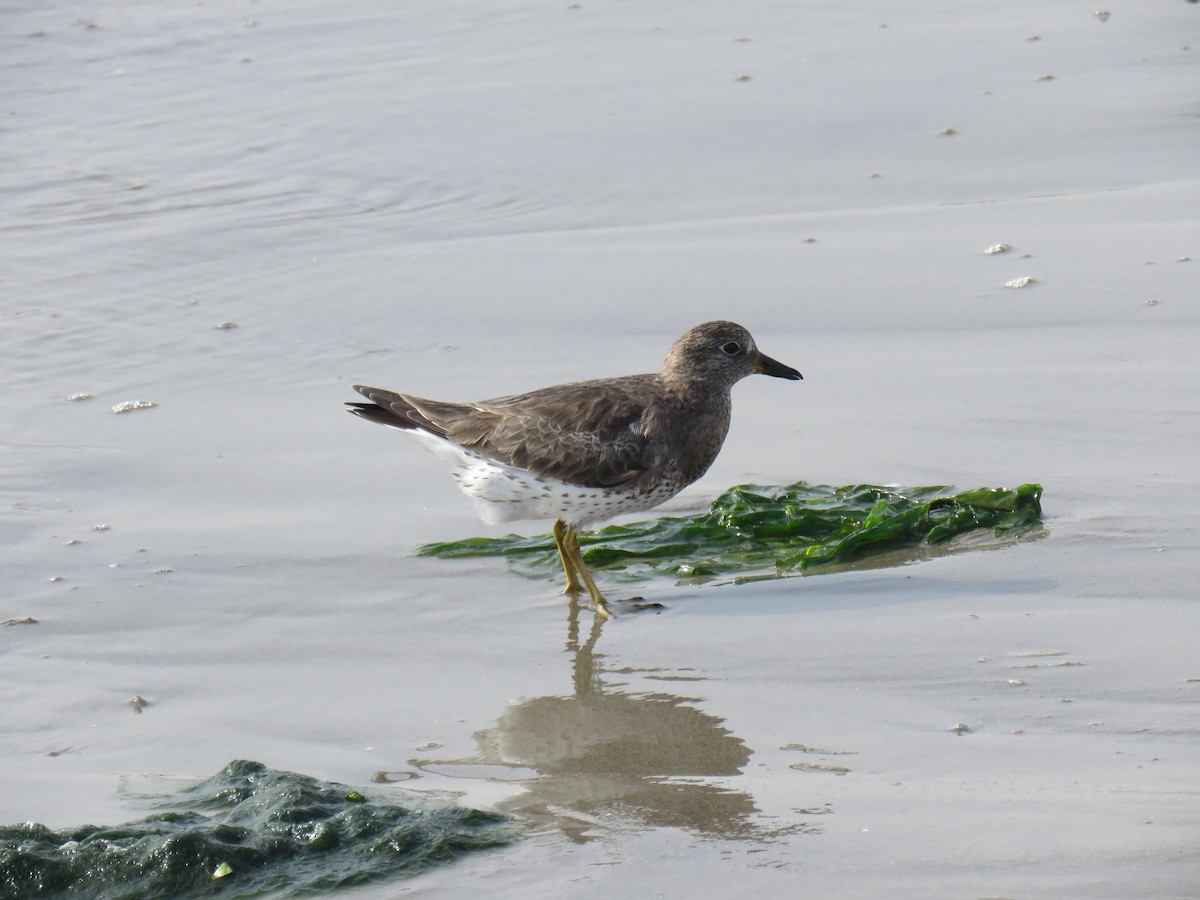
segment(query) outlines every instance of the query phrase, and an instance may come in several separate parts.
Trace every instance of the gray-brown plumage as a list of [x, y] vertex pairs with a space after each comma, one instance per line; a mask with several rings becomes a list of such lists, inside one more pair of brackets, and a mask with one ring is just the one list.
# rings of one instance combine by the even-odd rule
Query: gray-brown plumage
[[748, 374], [760, 373], [793, 380], [803, 377], [797, 371], [760, 353], [748, 331], [732, 322], [716, 321], [693, 327], [671, 346], [662, 372], [572, 383], [473, 403], [449, 403], [356, 384], [355, 390], [372, 402], [347, 404], [355, 415], [410, 432], [452, 465], [452, 473], [487, 522], [529, 518], [554, 518], [556, 538], [571, 592], [580, 588], [577, 574], [601, 611], [604, 603], [579, 555], [576, 530], [621, 513], [645, 510], [660, 504], [703, 475], [718, 454], [730, 425], [731, 387]]

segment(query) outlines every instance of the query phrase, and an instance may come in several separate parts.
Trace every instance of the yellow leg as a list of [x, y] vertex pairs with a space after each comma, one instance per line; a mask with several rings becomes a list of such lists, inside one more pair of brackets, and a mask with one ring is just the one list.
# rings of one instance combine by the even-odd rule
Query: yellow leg
[[584, 562], [577, 535], [573, 529], [560, 519], [554, 525], [554, 535], [567, 580], [566, 593], [577, 593], [581, 588], [586, 589], [598, 613], [607, 619], [612, 615], [607, 608], [606, 601], [596, 585]]
[[573, 564], [587, 591], [598, 613], [605, 618], [610, 618], [613, 614], [608, 610], [606, 601], [596, 584], [585, 564], [577, 535], [572, 529], [568, 529], [565, 541], [570, 552]]
[[583, 587], [576, 577], [571, 552], [569, 548], [569, 536], [573, 533], [563, 520], [557, 520], [554, 525], [553, 530], [554, 537], [566, 578], [566, 586], [564, 593], [571, 594], [579, 592]]

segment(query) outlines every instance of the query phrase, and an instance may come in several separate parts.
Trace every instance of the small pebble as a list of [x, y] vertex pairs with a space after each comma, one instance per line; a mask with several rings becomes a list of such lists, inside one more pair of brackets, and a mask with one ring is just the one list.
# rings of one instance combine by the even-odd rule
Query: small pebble
[[141, 400], [136, 401], [126, 401], [112, 407], [111, 412], [120, 414], [135, 410], [153, 408], [157, 406], [156, 402]]
[[238, 327], [236, 323], [230, 321], [226, 321], [218, 324], [214, 327], [219, 330], [229, 330], [234, 329]]
[[985, 255], [993, 255], [1005, 253], [1012, 249], [1011, 245], [1000, 243], [987, 248], [983, 251]]
[[93, 394], [81, 392], [69, 396], [67, 399], [71, 401], [85, 401], [93, 398]]
[[1018, 289], [1026, 287], [1031, 284], [1036, 283], [1036, 279], [1031, 276], [1026, 276], [1024, 277], [1012, 280], [1005, 283], [1005, 287], [1013, 289]]

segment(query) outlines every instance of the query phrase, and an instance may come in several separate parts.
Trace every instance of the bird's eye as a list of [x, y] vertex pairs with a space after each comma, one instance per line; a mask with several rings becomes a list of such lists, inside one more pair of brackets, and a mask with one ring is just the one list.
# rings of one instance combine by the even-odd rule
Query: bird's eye
[[741, 345], [735, 341], [730, 341], [721, 346], [721, 350], [727, 355], [732, 357], [739, 355], [742, 351]]

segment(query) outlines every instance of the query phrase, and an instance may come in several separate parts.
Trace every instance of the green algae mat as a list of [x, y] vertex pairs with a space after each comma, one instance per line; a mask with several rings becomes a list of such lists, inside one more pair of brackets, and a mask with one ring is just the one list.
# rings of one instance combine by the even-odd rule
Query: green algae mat
[[372, 801], [358, 792], [293, 773], [273, 770], [257, 762], [233, 761], [214, 777], [162, 801], [170, 809], [124, 825], [109, 827], [83, 826], [58, 832], [37, 824], [0, 826], [0, 896], [7, 898], [59, 897], [116, 900], [207, 897], [309, 896], [411, 874], [472, 852], [508, 843], [516, 837], [509, 818], [454, 806], [414, 807]]
[[[940, 549], [945, 552], [996, 547], [1041, 534], [1041, 484], [1024, 484], [1014, 489], [986, 488], [963, 491], [944, 486], [901, 488], [869, 485], [827, 486], [800, 482], [786, 486], [735, 486], [716, 499], [706, 513], [684, 517], [667, 517], [579, 534], [587, 566], [634, 578], [656, 573], [688, 580], [706, 580], [722, 576], [777, 577], [860, 566], [895, 564], [922, 558]], [[511, 536], [422, 545], [418, 555], [451, 558], [503, 555], [518, 572], [536, 577], [561, 574], [552, 536]]]

